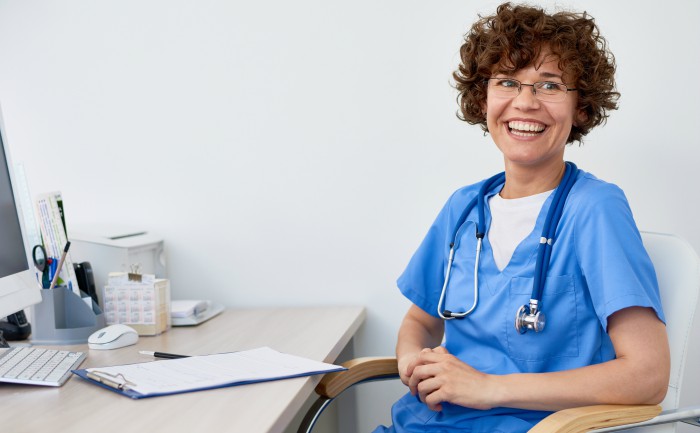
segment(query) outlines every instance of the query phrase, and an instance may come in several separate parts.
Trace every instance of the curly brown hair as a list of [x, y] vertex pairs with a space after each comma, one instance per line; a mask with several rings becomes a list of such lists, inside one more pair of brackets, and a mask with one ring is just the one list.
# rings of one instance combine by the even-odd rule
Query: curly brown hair
[[458, 69], [453, 75], [459, 94], [457, 98], [460, 109], [457, 117], [471, 124], [480, 124], [484, 131], [488, 132], [486, 116], [482, 108], [486, 106], [487, 88], [486, 84], [495, 67], [505, 72], [513, 72], [529, 66], [540, 59], [541, 52], [546, 49], [559, 59], [558, 65], [569, 82], [574, 83], [578, 91], [578, 111], [585, 113], [585, 118], [571, 129], [567, 142], [580, 141], [595, 126], [605, 123], [610, 111], [617, 109], [617, 101], [620, 95], [616, 90], [614, 75], [616, 67], [614, 58], [592, 17], [586, 13], [560, 12], [548, 15], [542, 8], [504, 3], [497, 8], [496, 14], [479, 18], [464, 37], [465, 41], [460, 50], [461, 62]]

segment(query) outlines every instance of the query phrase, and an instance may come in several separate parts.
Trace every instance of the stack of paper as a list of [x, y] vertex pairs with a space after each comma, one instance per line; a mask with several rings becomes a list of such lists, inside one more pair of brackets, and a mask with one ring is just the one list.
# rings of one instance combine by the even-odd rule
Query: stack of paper
[[212, 318], [221, 313], [224, 309], [224, 305], [206, 300], [173, 300], [171, 303], [171, 308], [172, 326], [196, 326]]
[[171, 316], [174, 318], [182, 318], [192, 316], [199, 314], [208, 308], [208, 302], [203, 300], [173, 300], [171, 303]]

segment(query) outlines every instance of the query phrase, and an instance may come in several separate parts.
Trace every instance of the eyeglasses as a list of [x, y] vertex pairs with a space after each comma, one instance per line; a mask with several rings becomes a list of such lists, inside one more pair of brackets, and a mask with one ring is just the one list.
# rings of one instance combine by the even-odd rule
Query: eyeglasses
[[565, 84], [547, 81], [536, 82], [532, 84], [525, 84], [515, 79], [507, 78], [488, 78], [488, 90], [491, 95], [501, 98], [513, 98], [520, 94], [523, 86], [527, 86], [532, 87], [532, 91], [534, 95], [538, 100], [546, 102], [560, 102], [564, 100], [568, 92], [579, 90], [575, 88], [568, 88]]

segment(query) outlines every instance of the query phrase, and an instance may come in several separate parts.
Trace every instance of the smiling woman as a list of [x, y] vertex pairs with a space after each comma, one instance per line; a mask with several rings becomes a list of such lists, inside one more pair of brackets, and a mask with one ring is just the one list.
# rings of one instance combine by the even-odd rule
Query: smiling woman
[[[576, 91], [570, 93], [564, 82], [563, 73], [559, 67], [558, 59], [550, 52], [543, 52], [536, 63], [509, 74], [497, 73], [495, 79], [489, 79], [486, 104], [486, 123], [493, 140], [503, 154], [507, 168], [512, 164], [548, 166], [554, 171], [561, 166], [566, 144], [575, 126], [586, 121], [586, 113], [578, 107], [578, 96]], [[552, 189], [559, 183], [557, 178], [554, 183], [545, 187]], [[517, 198], [508, 196], [508, 190], [502, 193], [503, 198]], [[522, 86], [530, 86], [532, 91], [522, 91]], [[544, 87], [550, 89], [548, 93], [540, 90]], [[527, 82], [535, 84], [521, 84]]]
[[393, 427], [379, 427], [376, 432], [470, 431], [522, 433], [553, 410], [592, 404], [660, 403], [667, 389], [669, 370], [668, 345], [655, 273], [622, 190], [563, 160], [566, 147], [606, 120], [610, 111], [617, 108], [614, 59], [592, 18], [585, 13], [561, 12], [550, 14], [539, 8], [505, 3], [493, 15], [482, 17], [472, 26], [461, 49], [461, 63], [455, 77], [462, 119], [487, 131], [503, 156], [505, 172], [456, 191], [445, 205], [398, 281], [399, 289], [412, 303], [400, 328], [396, 351], [400, 376], [410, 391], [392, 407]]
[[585, 13], [559, 12], [551, 15], [543, 14], [536, 8], [511, 7], [503, 5], [496, 15], [482, 18], [474, 23], [460, 50], [462, 62], [454, 75], [456, 87], [459, 92], [460, 118], [472, 124], [479, 124], [488, 132], [484, 110], [488, 82], [494, 69], [506, 76], [531, 65], [536, 65], [538, 70], [542, 60], [552, 60], [560, 71], [559, 76], [564, 75], [569, 79], [567, 83], [577, 90], [579, 99], [577, 107], [585, 113], [585, 121], [573, 128], [567, 142], [580, 141], [592, 128], [601, 124], [607, 119], [609, 111], [617, 108], [618, 93], [615, 89], [614, 77], [616, 66], [614, 56], [607, 48], [607, 42], [600, 33], [592, 18]]

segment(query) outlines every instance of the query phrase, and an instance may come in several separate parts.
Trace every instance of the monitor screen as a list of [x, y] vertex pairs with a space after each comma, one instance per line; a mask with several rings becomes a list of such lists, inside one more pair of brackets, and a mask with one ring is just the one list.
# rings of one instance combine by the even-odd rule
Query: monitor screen
[[23, 221], [16, 189], [14, 183], [12, 166], [6, 141], [3, 120], [0, 112], [0, 318], [4, 317], [24, 309], [41, 300], [39, 285], [30, 269], [24, 232]]

